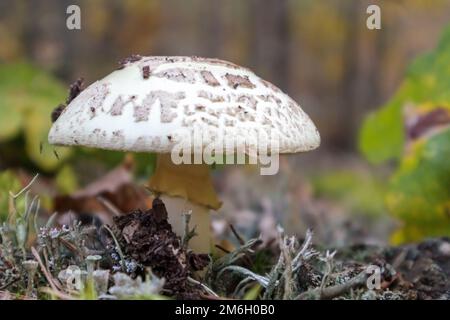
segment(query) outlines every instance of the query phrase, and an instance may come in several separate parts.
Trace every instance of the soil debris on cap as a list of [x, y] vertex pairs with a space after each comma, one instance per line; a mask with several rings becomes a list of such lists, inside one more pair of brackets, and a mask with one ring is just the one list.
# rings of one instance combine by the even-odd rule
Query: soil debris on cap
[[164, 204], [160, 199], [156, 198], [153, 202], [152, 208], [146, 211], [136, 210], [124, 216], [114, 217], [114, 229], [119, 236], [118, 240], [125, 254], [137, 262], [144, 267], [150, 267], [152, 271], [159, 277], [164, 277], [166, 281], [164, 288], [164, 294], [178, 298], [187, 299], [196, 299], [200, 298], [201, 288], [188, 282], [188, 278], [193, 272], [205, 268], [209, 261], [209, 256], [205, 254], [196, 254], [187, 250], [182, 246], [180, 237], [173, 232], [171, 226], [167, 220], [167, 212]]
[[82, 78], [77, 79], [75, 82], [70, 85], [69, 91], [69, 95], [66, 101], [66, 104], [68, 104], [80, 94], [83, 89], [84, 78], [80, 77]]
[[56, 121], [60, 116], [68, 104], [80, 94], [83, 90], [83, 88], [84, 78], [78, 78], [75, 82], [70, 85], [69, 90], [69, 94], [66, 100], [66, 104], [60, 104], [52, 111], [51, 115], [51, 119], [52, 123], [56, 122]]
[[118, 68], [119, 70], [124, 68], [126, 65], [126, 64], [138, 61], [142, 59], [142, 56], [137, 54], [133, 54], [130, 56], [120, 60], [119, 62], [119, 66]]
[[150, 66], [146, 65], [148, 66], [145, 66], [142, 68], [143, 76], [144, 79], [148, 79], [150, 76]]
[[52, 112], [51, 115], [51, 119], [52, 123], [56, 122], [56, 121], [59, 117], [66, 107], [67, 106], [63, 104], [59, 104]]

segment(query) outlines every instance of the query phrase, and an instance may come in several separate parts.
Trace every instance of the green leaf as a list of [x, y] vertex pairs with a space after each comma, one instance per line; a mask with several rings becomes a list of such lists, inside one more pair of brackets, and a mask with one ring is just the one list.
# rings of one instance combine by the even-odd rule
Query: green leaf
[[368, 116], [364, 123], [359, 136], [359, 146], [360, 150], [371, 163], [379, 163], [391, 159], [399, 159], [402, 153], [404, 142], [403, 120], [402, 118], [403, 108], [407, 105], [419, 105], [425, 102], [430, 102], [439, 105], [450, 106], [450, 27], [444, 33], [438, 46], [435, 51], [419, 58], [409, 67], [406, 78], [392, 99], [385, 104], [382, 108]]
[[393, 242], [401, 242], [418, 240], [425, 236], [435, 236], [450, 235], [450, 128], [448, 128], [427, 138], [423, 138], [416, 141], [409, 147], [409, 152], [403, 157], [400, 166], [390, 182], [390, 189], [386, 199], [388, 209], [397, 217], [403, 221], [404, 228], [394, 235]]

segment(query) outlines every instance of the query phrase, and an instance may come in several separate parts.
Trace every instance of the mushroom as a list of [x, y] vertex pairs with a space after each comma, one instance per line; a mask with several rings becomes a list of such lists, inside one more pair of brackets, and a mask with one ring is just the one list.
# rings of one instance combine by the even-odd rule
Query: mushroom
[[[195, 252], [210, 252], [210, 211], [219, 209], [221, 205], [212, 183], [208, 164], [242, 151], [253, 158], [260, 156], [260, 145], [267, 146], [268, 154], [305, 152], [317, 148], [320, 143], [319, 133], [311, 120], [298, 104], [274, 85], [260, 78], [248, 69], [223, 60], [195, 57], [133, 56], [122, 63], [121, 68], [89, 86], [71, 101], [55, 121], [49, 133], [49, 143], [57, 145], [74, 145], [132, 152], [152, 152], [158, 154], [155, 172], [149, 181], [149, 188], [160, 195], [167, 208], [169, 221], [176, 232], [181, 236], [185, 230], [181, 216], [183, 212], [192, 211], [191, 222], [196, 228], [197, 235], [188, 244]], [[220, 152], [212, 152], [213, 160], [176, 163], [173, 157], [182, 155], [183, 159], [194, 160], [214, 144], [227, 146]], [[276, 150], [267, 144], [274, 135], [277, 143]], [[236, 141], [229, 147], [228, 141]]]

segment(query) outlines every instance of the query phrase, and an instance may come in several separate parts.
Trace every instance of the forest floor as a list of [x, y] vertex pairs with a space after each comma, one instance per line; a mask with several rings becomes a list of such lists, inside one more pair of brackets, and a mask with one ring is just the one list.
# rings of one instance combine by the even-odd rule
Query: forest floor
[[[218, 245], [212, 255], [196, 254], [188, 248], [189, 239], [194, 235], [189, 228], [183, 237], [176, 236], [167, 220], [167, 213], [161, 200], [155, 199], [150, 210], [137, 210], [127, 215], [116, 217], [109, 227], [93, 223], [41, 228], [34, 247], [22, 249], [13, 239], [20, 235], [20, 229], [13, 225], [3, 225], [1, 229], [2, 241], [0, 245], [0, 298], [5, 299], [46, 299], [53, 297], [64, 299], [125, 299], [141, 298], [156, 299], [168, 297], [186, 299], [218, 299], [222, 298], [241, 299], [380, 299], [384, 300], [405, 299], [450, 299], [450, 240], [446, 238], [429, 239], [419, 243], [394, 247], [374, 245], [354, 245], [337, 249], [326, 248], [313, 244], [313, 233], [308, 231], [303, 239], [287, 236], [280, 227], [277, 231], [277, 237], [268, 241], [257, 239], [246, 240], [230, 225], [231, 231], [238, 244], [232, 249]], [[76, 283], [77, 275], [81, 278], [81, 283]]]

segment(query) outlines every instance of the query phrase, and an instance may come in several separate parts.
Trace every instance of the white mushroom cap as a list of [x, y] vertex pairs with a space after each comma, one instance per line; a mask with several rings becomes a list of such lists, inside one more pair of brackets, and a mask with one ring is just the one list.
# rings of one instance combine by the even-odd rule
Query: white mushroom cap
[[277, 136], [280, 153], [292, 153], [312, 150], [320, 145], [320, 137], [318, 131], [308, 116], [294, 100], [270, 83], [258, 77], [250, 70], [222, 60], [194, 57], [143, 57], [136, 61], [128, 62], [120, 69], [113, 72], [101, 80], [93, 83], [72, 100], [53, 125], [49, 134], [49, 143], [59, 145], [78, 145], [112, 150], [169, 153], [175, 145], [187, 136], [191, 135], [193, 145], [198, 139], [193, 132], [201, 132], [203, 136], [200, 144], [203, 149], [213, 141], [220, 143], [220, 139], [236, 139], [237, 148], [248, 147], [239, 145], [244, 137], [253, 141], [254, 146], [258, 147], [258, 133], [270, 137]]

